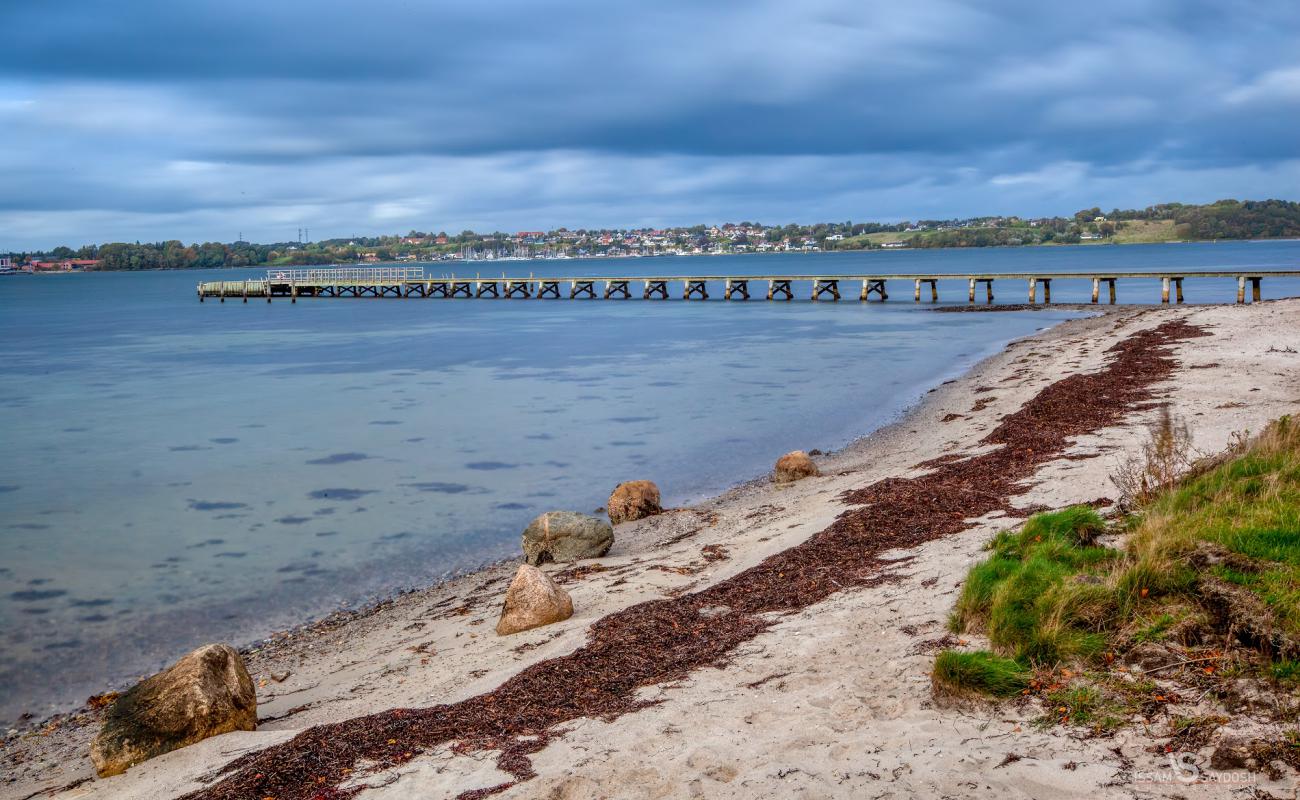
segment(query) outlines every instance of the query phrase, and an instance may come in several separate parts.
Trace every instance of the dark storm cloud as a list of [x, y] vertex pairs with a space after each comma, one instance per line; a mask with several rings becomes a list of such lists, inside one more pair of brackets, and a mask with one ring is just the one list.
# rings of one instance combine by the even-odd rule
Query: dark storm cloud
[[[21, 33], [22, 46], [0, 51], [0, 176], [9, 189], [0, 200], [0, 228], [19, 226], [35, 240], [118, 229], [117, 238], [159, 235], [217, 238], [229, 228], [313, 226], [321, 235], [434, 227], [683, 222], [724, 217], [836, 218], [988, 211], [1062, 212], [1077, 204], [1138, 204], [1166, 199], [1208, 199], [1232, 193], [1277, 194], [1295, 182], [1300, 112], [1300, 7], [1288, 0], [1225, 3], [1119, 0], [1081, 5], [914, 0], [905, 4], [840, 0], [727, 3], [492, 2], [424, 4], [375, 0], [362, 4], [68, 0], [60, 4], [16, 3], [0, 8], [0, 27]], [[947, 211], [929, 206], [934, 188], [945, 187]]]

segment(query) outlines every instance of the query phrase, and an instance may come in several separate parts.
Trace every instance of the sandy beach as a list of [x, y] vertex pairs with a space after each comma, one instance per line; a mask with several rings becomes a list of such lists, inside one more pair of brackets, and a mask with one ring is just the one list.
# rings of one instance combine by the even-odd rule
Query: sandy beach
[[[4, 736], [0, 797], [171, 798], [211, 786], [214, 772], [239, 756], [286, 742], [307, 729], [386, 711], [451, 704], [491, 692], [524, 670], [583, 648], [593, 622], [645, 602], [704, 593], [831, 528], [853, 504], [847, 494], [890, 478], [916, 478], [946, 460], [996, 451], [980, 440], [1058, 380], [1103, 370], [1115, 344], [1166, 323], [1182, 321], [1209, 335], [1171, 343], [1176, 369], [1153, 390], [1189, 423], [1198, 451], [1217, 453], [1239, 432], [1260, 430], [1271, 420], [1300, 409], [1300, 300], [1249, 305], [1113, 309], [1018, 340], [961, 378], [937, 388], [898, 422], [817, 461], [823, 475], [787, 486], [753, 480], [707, 502], [616, 528], [616, 542], [606, 558], [544, 567], [572, 595], [576, 613], [566, 621], [502, 638], [493, 632], [515, 561], [274, 638], [246, 655], [258, 692], [259, 730], [226, 734], [146, 762], [117, 777], [96, 781], [87, 752], [98, 722], [90, 709]], [[524, 743], [534, 777], [503, 770], [497, 749], [446, 744], [416, 753], [399, 766], [348, 777], [340, 788], [365, 784], [364, 798], [447, 797], [513, 783], [496, 796], [568, 798], [997, 796], [1034, 798], [1179, 796], [1187, 787], [1142, 780], [1142, 774], [1167, 768], [1158, 732], [1125, 729], [1109, 739], [1072, 735], [1070, 728], [1034, 728], [1035, 710], [1018, 704], [958, 709], [937, 707], [930, 695], [929, 669], [958, 586], [990, 537], [1020, 522], [1014, 510], [999, 509], [962, 522], [953, 534], [882, 552], [872, 574], [853, 586], [831, 588], [806, 607], [752, 616], [762, 624], [711, 664], [636, 690], [634, 707], [609, 715], [577, 716]], [[1117, 494], [1109, 475], [1138, 444], [1155, 406], [1143, 402], [1039, 464], [1009, 502], [1017, 510], [1107, 503]], [[1290, 798], [1299, 778], [1289, 773], [1275, 780], [1258, 774], [1256, 789]], [[1196, 786], [1196, 797], [1227, 797], [1242, 787]], [[613, 480], [656, 479], [654, 475], [619, 475]]]

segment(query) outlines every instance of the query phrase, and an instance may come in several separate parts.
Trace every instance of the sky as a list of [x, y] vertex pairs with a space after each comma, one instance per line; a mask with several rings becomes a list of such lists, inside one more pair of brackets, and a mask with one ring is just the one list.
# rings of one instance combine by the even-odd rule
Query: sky
[[116, 0], [0, 1], [0, 213], [0, 251], [113, 241], [289, 241], [307, 227], [312, 239], [404, 232], [658, 226], [748, 220], [768, 223], [946, 218], [988, 214], [1038, 216], [1230, 197], [1300, 199], [1300, 4], [1292, 0], [1100, 0], [1083, 4], [1019, 0], [800, 0], [764, 1], [474, 0]]

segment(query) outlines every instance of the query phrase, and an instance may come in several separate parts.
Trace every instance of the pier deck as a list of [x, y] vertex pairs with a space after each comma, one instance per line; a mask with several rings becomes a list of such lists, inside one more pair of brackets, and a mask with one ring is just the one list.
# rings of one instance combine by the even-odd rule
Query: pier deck
[[490, 277], [425, 276], [423, 267], [347, 268], [268, 270], [263, 280], [201, 282], [197, 289], [198, 299], [257, 298], [289, 297], [292, 303], [299, 297], [487, 298], [504, 299], [630, 299], [637, 295], [646, 300], [671, 298], [680, 284], [682, 300], [709, 300], [709, 284], [722, 284], [724, 301], [750, 300], [750, 284], [766, 284], [765, 298], [770, 301], [795, 299], [795, 284], [809, 284], [808, 299], [816, 302], [839, 301], [845, 291], [863, 301], [888, 299], [887, 283], [911, 283], [914, 302], [922, 302], [923, 287], [930, 302], [939, 302], [939, 281], [965, 282], [967, 303], [975, 304], [979, 293], [986, 303], [993, 303], [995, 281], [1025, 281], [1027, 303], [1038, 303], [1040, 285], [1043, 303], [1051, 303], [1052, 281], [1090, 281], [1092, 303], [1100, 302], [1102, 284], [1106, 285], [1108, 303], [1116, 304], [1118, 280], [1159, 280], [1161, 303], [1177, 302], [1183, 303], [1183, 281], [1195, 279], [1235, 279], [1237, 303], [1245, 303], [1248, 283], [1252, 301], [1260, 301], [1263, 278], [1300, 278], [1300, 270], [1223, 270], [1160, 272], [1035, 273], [1031, 272], [944, 274], [891, 273], [848, 275], [735, 275], [546, 277], [542, 276]]

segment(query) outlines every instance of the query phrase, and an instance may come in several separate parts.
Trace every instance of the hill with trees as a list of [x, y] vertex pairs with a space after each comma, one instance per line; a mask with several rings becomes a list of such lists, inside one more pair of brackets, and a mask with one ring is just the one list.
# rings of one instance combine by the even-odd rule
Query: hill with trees
[[1204, 205], [1160, 204], [1141, 209], [1103, 211], [1097, 207], [1081, 210], [1070, 217], [1025, 218], [1008, 216], [889, 223], [833, 222], [775, 225], [747, 222], [658, 229], [616, 229], [478, 233], [468, 230], [455, 234], [412, 231], [406, 234], [256, 245], [250, 242], [187, 244], [175, 240], [153, 243], [109, 243], [78, 248], [58, 247], [44, 253], [13, 253], [15, 263], [75, 259], [97, 260], [101, 270], [181, 269], [260, 266], [297, 266], [404, 260], [432, 261], [457, 258], [464, 253], [533, 256], [547, 255], [598, 256], [853, 250], [887, 247], [931, 248], [1195, 241], [1230, 239], [1300, 238], [1300, 203], [1273, 199], [1260, 201], [1227, 199]]

